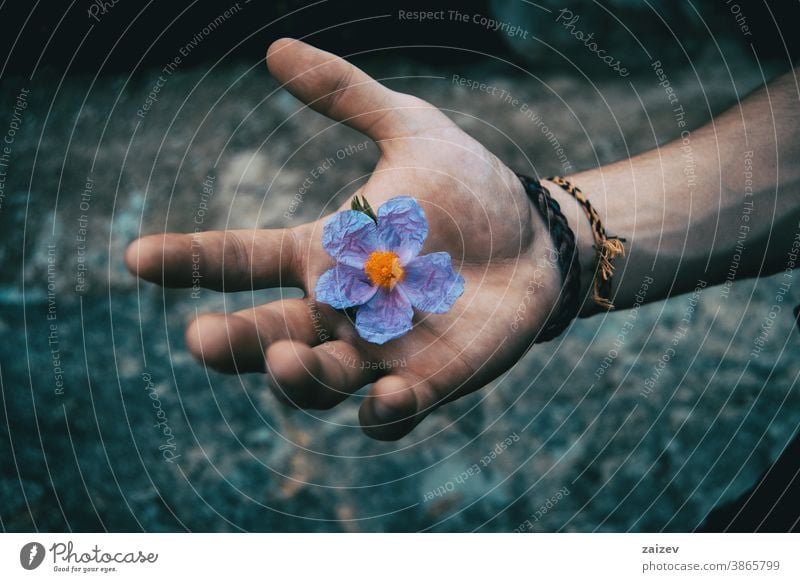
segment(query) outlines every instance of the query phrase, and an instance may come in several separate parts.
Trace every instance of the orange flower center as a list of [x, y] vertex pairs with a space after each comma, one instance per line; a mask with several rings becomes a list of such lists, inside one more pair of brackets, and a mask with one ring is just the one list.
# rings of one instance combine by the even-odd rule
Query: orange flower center
[[403, 279], [405, 272], [400, 263], [399, 257], [394, 253], [390, 251], [374, 251], [369, 256], [364, 265], [364, 270], [371, 282], [375, 285], [391, 290], [399, 282]]

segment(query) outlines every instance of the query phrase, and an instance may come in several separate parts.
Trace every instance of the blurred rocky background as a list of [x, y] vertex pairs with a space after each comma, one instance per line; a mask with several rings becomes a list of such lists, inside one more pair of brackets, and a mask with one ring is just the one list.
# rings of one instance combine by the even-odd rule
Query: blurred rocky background
[[[182, 340], [185, 324], [196, 312], [236, 309], [282, 296], [276, 290], [226, 295], [169, 290], [137, 282], [123, 267], [123, 248], [139, 234], [226, 228], [279, 227], [311, 220], [347, 198], [376, 162], [376, 147], [336, 157], [365, 138], [309, 111], [270, 80], [262, 59], [268, 44], [288, 34], [345, 55], [393, 88], [431, 100], [514, 169], [544, 175], [585, 168], [613, 161], [669, 141], [681, 133], [650, 63], [660, 60], [694, 128], [789, 66], [796, 44], [796, 5], [750, 1], [705, 3], [612, 1], [423, 3], [273, 2], [89, 2], [2, 5], [5, 30], [0, 101], [0, 139], [5, 139], [0, 194], [0, 402], [0, 528], [7, 531], [418, 531], [685, 531], [697, 528], [712, 507], [746, 490], [778, 455], [799, 426], [797, 335], [788, 307], [772, 321], [764, 350], [755, 358], [751, 353], [779, 289], [779, 278], [735, 282], [728, 296], [718, 288], [576, 323], [560, 339], [534, 349], [499, 381], [435, 414], [397, 444], [370, 441], [357, 428], [358, 396], [327, 413], [290, 411], [276, 404], [260, 376], [222, 376], [191, 360]], [[530, 114], [491, 95], [453, 83], [453, 75], [503, 88], [537, 114], [565, 150], [562, 157]], [[600, 59], [574, 31], [588, 33], [630, 73], [622, 76]], [[445, 10], [445, 19], [420, 22], [399, 16], [418, 9]], [[299, 187], [326, 157], [337, 161], [299, 196]], [[674, 343], [680, 321], [691, 310], [689, 330]], [[458, 10], [468, 21], [450, 18], [446, 10]]]

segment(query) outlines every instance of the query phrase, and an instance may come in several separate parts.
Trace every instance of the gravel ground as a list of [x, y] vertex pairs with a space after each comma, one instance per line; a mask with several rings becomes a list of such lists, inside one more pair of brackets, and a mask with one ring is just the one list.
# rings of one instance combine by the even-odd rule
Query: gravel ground
[[[122, 250], [140, 232], [191, 231], [199, 217], [203, 228], [280, 227], [318, 217], [327, 203], [344, 201], [377, 159], [374, 145], [336, 162], [296, 201], [298, 187], [319, 162], [365, 139], [303, 108], [269, 78], [262, 62], [173, 71], [167, 75], [153, 108], [142, 110], [162, 71], [155, 67], [135, 75], [68, 77], [60, 83], [7, 78], [1, 89], [8, 119], [20, 88], [31, 88], [15, 140], [0, 213], [3, 234], [0, 303], [2, 405], [0, 420], [0, 524], [4, 530], [221, 531], [514, 531], [528, 518], [534, 531], [687, 531], [697, 526], [712, 507], [746, 489], [780, 452], [800, 423], [797, 365], [787, 358], [798, 346], [791, 316], [776, 317], [763, 352], [755, 359], [749, 354], [776, 295], [781, 278], [737, 282], [726, 296], [717, 288], [575, 323], [562, 338], [533, 350], [500, 380], [429, 417], [413, 434], [393, 444], [368, 440], [357, 426], [358, 395], [330, 412], [311, 413], [281, 409], [258, 376], [230, 377], [206, 370], [191, 359], [183, 345], [183, 327], [196, 312], [234, 309], [279, 297], [279, 291], [198, 296], [137, 283], [122, 266]], [[679, 133], [662, 89], [646, 65], [624, 80], [553, 70], [524, 75], [500, 63], [435, 68], [390, 60], [362, 62], [371, 73], [436, 104], [513, 168], [530, 171], [528, 155], [541, 175], [564, 171], [552, 145], [525, 113], [490, 95], [453, 85], [452, 74], [501, 86], [534, 110], [555, 133], [575, 170], [612, 161], [671, 140]], [[761, 82], [761, 71], [748, 55], [727, 56], [729, 70], [712, 54], [668, 73], [694, 128]], [[689, 330], [668, 357], [681, 318], [693, 308]], [[156, 428], [158, 408], [173, 438]], [[619, 350], [609, 353], [622, 329], [629, 329]]]

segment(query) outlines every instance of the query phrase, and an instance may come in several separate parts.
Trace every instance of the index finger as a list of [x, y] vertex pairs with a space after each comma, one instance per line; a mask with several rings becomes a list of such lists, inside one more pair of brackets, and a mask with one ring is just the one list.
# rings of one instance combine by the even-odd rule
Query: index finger
[[126, 265], [132, 273], [146, 280], [169, 287], [189, 287], [196, 286], [221, 291], [237, 291], [279, 286], [302, 286], [298, 258], [297, 243], [291, 229], [211, 231], [189, 234], [170, 233], [146, 236], [130, 244], [125, 255]]

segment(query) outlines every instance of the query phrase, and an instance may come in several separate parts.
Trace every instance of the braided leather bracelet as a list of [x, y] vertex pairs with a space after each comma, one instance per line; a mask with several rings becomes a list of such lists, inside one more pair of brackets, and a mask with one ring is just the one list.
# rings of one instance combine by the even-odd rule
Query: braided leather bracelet
[[558, 264], [561, 275], [562, 285], [558, 310], [552, 313], [547, 322], [533, 342], [540, 343], [553, 339], [562, 333], [577, 316], [580, 308], [580, 293], [581, 287], [579, 258], [574, 235], [557, 201], [552, 198], [547, 190], [537, 179], [517, 174], [528, 196], [548, 227], [558, 258]]

